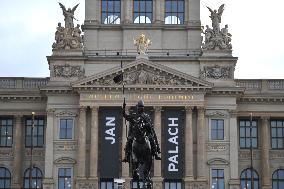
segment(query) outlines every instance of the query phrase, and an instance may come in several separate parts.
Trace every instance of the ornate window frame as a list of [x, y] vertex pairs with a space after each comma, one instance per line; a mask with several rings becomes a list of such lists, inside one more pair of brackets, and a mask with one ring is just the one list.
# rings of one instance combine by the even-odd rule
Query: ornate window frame
[[[284, 120], [282, 119], [271, 119], [270, 122], [270, 133], [271, 145], [271, 149], [274, 150], [283, 150], [284, 148]], [[282, 140], [282, 147], [279, 147], [279, 140]], [[278, 146], [274, 147], [273, 145], [273, 140], [277, 141], [276, 142], [276, 145]], [[273, 132], [274, 128], [276, 130], [275, 134], [277, 135], [275, 136], [273, 136]], [[282, 122], [282, 124], [280, 127], [277, 122]], [[276, 126], [272, 125], [272, 122], [276, 122]], [[282, 136], [277, 136], [281, 133]], [[278, 130], [283, 130], [281, 131]]]
[[[14, 126], [14, 122], [13, 118], [9, 117], [0, 117], [0, 148], [12, 148], [13, 144], [13, 138]], [[5, 140], [5, 145], [1, 145], [3, 137]], [[11, 128], [11, 134], [9, 134], [7, 130], [8, 130], [10, 126]], [[3, 135], [2, 129], [5, 129], [5, 134]], [[2, 125], [3, 120], [4, 121], [6, 121], [6, 124]], [[11, 140], [10, 144], [8, 144], [8, 140]], [[8, 121], [11, 121], [11, 124], [8, 123]]]
[[[223, 142], [228, 141], [226, 140], [230, 138], [227, 135], [227, 130], [228, 126], [226, 126], [230, 123], [228, 123], [228, 119], [229, 115], [223, 111], [222, 110], [212, 111], [209, 110], [206, 114], [206, 115], [208, 118], [208, 138], [210, 142], [219, 142], [217, 141]], [[219, 139], [212, 139], [211, 135], [212, 129], [212, 120], [223, 120], [223, 139], [217, 140]]]
[[[56, 122], [57, 122], [56, 131], [56, 136], [58, 140], [63, 141], [67, 141], [74, 140], [75, 138], [75, 123], [77, 114], [74, 113], [69, 111], [62, 111], [60, 112], [55, 115], [57, 119]], [[72, 138], [70, 139], [63, 139], [65, 138], [61, 139], [60, 136], [60, 125], [61, 119], [72, 119], [73, 124], [72, 127]]]
[[56, 182], [55, 184], [56, 186], [54, 187], [59, 189], [58, 183], [59, 185], [59, 169], [62, 168], [70, 168], [71, 170], [71, 185], [72, 187], [70, 188], [75, 188], [74, 177], [74, 167], [77, 162], [76, 160], [70, 157], [61, 157], [55, 160], [54, 161], [55, 169], [54, 169], [56, 177], [55, 182]]
[[[133, 23], [136, 24], [152, 24], [153, 22], [153, 18], [154, 14], [153, 10], [154, 8], [154, 4], [153, 0], [133, 0], [133, 7], [132, 11], [133, 17]], [[147, 2], [151, 2], [151, 11], [148, 11], [147, 8]], [[144, 7], [145, 5], [145, 11], [141, 12], [141, 6], [142, 6], [141, 4], [142, 2]], [[136, 12], [135, 6], [135, 2], [138, 2], [138, 9]], [[145, 19], [143, 23], [141, 20], [142, 16], [143, 17], [145, 17]], [[150, 23], [147, 22], [147, 17], [150, 21]], [[138, 19], [138, 22], [135, 22], [136, 19]], [[137, 17], [135, 17], [135, 14], [137, 14]], [[150, 15], [150, 19], [148, 16], [146, 15]]]
[[[117, 25], [121, 24], [121, 17], [122, 13], [121, 0], [101, 0], [101, 23], [104, 24], [113, 24]], [[116, 6], [117, 6], [116, 2], [119, 2], [119, 12], [116, 11]], [[112, 3], [112, 10], [109, 10], [109, 3]], [[105, 10], [104, 7], [103, 8], [104, 4], [105, 1], [106, 5]], [[106, 14], [106, 17], [104, 18], [103, 14]], [[116, 18], [114, 17], [118, 15], [118, 17]], [[114, 20], [115, 19], [117, 20]], [[105, 22], [106, 21], [108, 22]], [[116, 22], [117, 21], [119, 22]], [[112, 22], [114, 23], [111, 23]]]
[[[165, 24], [171, 24], [180, 25], [184, 24], [185, 20], [185, 0], [165, 0]], [[170, 3], [171, 9], [169, 10], [167, 10], [167, 3]], [[176, 3], [176, 10], [173, 10], [173, 5], [175, 5]], [[180, 6], [179, 8], [180, 3], [182, 3], [182, 10], [180, 10]], [[171, 19], [169, 23], [167, 23], [167, 18]], [[175, 17], [175, 22], [173, 22], [173, 17]], [[181, 14], [183, 19], [180, 19], [180, 16]], [[166, 15], [169, 14], [169, 16]], [[180, 23], [177, 22], [180, 21]]]

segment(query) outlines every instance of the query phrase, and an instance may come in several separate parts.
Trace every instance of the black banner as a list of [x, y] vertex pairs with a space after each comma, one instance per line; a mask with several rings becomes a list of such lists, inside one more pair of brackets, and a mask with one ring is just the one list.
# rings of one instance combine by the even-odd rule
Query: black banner
[[99, 163], [100, 169], [100, 178], [119, 178], [119, 172], [121, 165], [120, 159], [121, 139], [122, 116], [122, 112], [120, 107], [104, 107], [99, 109], [99, 118], [100, 140], [100, 165]]
[[184, 172], [184, 137], [185, 113], [183, 109], [177, 108], [169, 108], [163, 110], [162, 115], [163, 141], [162, 156], [163, 177], [167, 179], [179, 179], [183, 178]]

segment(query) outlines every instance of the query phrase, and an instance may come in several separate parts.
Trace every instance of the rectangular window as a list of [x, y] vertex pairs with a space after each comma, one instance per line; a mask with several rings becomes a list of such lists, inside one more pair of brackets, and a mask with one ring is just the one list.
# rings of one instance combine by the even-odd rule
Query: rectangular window
[[211, 122], [211, 140], [224, 140], [224, 120], [222, 119], [212, 119]]
[[224, 173], [224, 170], [222, 169], [212, 169], [212, 184], [211, 188], [214, 189], [225, 189]]
[[100, 189], [115, 189], [113, 179], [101, 179], [100, 184]]
[[274, 149], [283, 149], [284, 147], [284, 120], [272, 120], [270, 121], [271, 135], [271, 148]]
[[[37, 147], [43, 147], [44, 143], [44, 119], [40, 118], [36, 118], [35, 120], [34, 118], [34, 128], [32, 129], [33, 122], [32, 119], [26, 119], [25, 134], [25, 146], [28, 147], [32, 147], [30, 146]], [[33, 129], [33, 133], [32, 135], [32, 131]]]
[[182, 189], [182, 181], [180, 180], [165, 180], [164, 183], [164, 189]]
[[60, 123], [59, 136], [60, 139], [72, 139], [73, 137], [72, 138], [73, 134], [73, 119], [60, 119]]
[[13, 135], [13, 123], [12, 119], [6, 118], [0, 118], [0, 147], [12, 147]]
[[[253, 148], [257, 148], [258, 146], [258, 124], [257, 120], [252, 120], [252, 122], [251, 121], [247, 119], [248, 120], [240, 120], [239, 123], [239, 136], [240, 148], [246, 149], [251, 147], [251, 140], [252, 142], [252, 146]], [[249, 126], [251, 126], [251, 122], [252, 123], [252, 127]], [[253, 130], [250, 130], [251, 129]]]
[[153, 12], [153, 4], [152, 0], [134, 0], [133, 3], [133, 17], [134, 23], [150, 23], [152, 22]]
[[70, 168], [59, 168], [58, 171], [58, 189], [72, 189], [72, 172], [71, 174], [72, 169]]
[[102, 17], [101, 23], [106, 24], [120, 24], [121, 12], [121, 1], [119, 0], [102, 0], [101, 3], [101, 19]]
[[166, 0], [165, 3], [165, 24], [184, 24], [184, 6], [184, 0]]

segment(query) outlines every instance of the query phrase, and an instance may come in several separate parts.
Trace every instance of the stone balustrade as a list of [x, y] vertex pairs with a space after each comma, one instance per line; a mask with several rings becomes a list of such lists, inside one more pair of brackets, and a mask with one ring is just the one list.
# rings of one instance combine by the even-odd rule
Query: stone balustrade
[[49, 81], [49, 78], [32, 78], [14, 77], [5, 77], [1, 78], [0, 76], [0, 89], [35, 89], [41, 87], [46, 86]]
[[283, 90], [284, 92], [284, 79], [236, 79], [236, 86], [243, 87], [247, 88], [246, 89], [246, 91], [261, 91], [259, 92], [266, 91], [271, 91], [275, 92], [275, 90]]

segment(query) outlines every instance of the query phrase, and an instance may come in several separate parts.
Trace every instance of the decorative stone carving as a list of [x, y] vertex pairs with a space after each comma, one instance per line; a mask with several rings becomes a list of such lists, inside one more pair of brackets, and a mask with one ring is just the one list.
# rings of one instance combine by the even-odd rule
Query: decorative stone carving
[[138, 38], [134, 39], [132, 40], [134, 40], [134, 44], [137, 48], [137, 53], [140, 54], [145, 54], [143, 55], [147, 54], [148, 49], [152, 42], [151, 43], [150, 39], [146, 38], [145, 34], [141, 34]]
[[[35, 157], [44, 157], [45, 153], [46, 152], [42, 149], [36, 149], [34, 148], [32, 152], [34, 158]], [[25, 152], [25, 156], [31, 156], [31, 150], [30, 149], [26, 149]]]
[[11, 159], [13, 156], [13, 150], [12, 149], [8, 149], [2, 148], [4, 149], [0, 149], [0, 159]]
[[205, 31], [202, 31], [205, 37], [205, 40], [203, 44], [202, 43], [202, 48], [205, 50], [230, 50], [232, 49], [231, 40], [232, 35], [228, 32], [228, 25], [225, 25], [225, 27], [221, 29], [220, 30], [221, 17], [224, 10], [224, 4], [219, 7], [218, 11], [216, 10], [213, 11], [211, 8], [207, 7], [211, 13], [211, 15], [210, 17], [212, 21], [212, 28], [210, 28], [207, 24]]
[[79, 188], [80, 189], [97, 189], [95, 188], [96, 184], [92, 183], [80, 183], [78, 184]]
[[[249, 160], [251, 156], [250, 150], [242, 150], [240, 151], [239, 152], [239, 159], [242, 160]], [[253, 158], [256, 159], [260, 159], [260, 154], [259, 150], [253, 150]]]
[[210, 152], [218, 152], [227, 151], [229, 149], [229, 145], [228, 144], [218, 143], [211, 143], [207, 144], [207, 151]]
[[233, 74], [234, 68], [231, 66], [222, 66], [217, 65], [213, 66], [204, 66], [202, 72], [201, 70], [201, 75], [203, 78], [220, 79], [233, 79]]
[[208, 160], [207, 164], [210, 165], [229, 165], [230, 164], [229, 161], [226, 160], [221, 158], [214, 158], [209, 160]]
[[55, 77], [61, 77], [68, 78], [75, 77], [79, 77], [79, 78], [84, 76], [84, 69], [81, 68], [81, 66], [72, 66], [68, 64], [64, 64], [66, 65], [55, 65], [53, 66], [54, 74]]
[[57, 31], [55, 33], [55, 41], [52, 46], [53, 50], [64, 49], [82, 49], [83, 45], [82, 46], [83, 39], [81, 35], [81, 31], [80, 26], [78, 23], [76, 27], [74, 27], [73, 19], [77, 20], [74, 18], [74, 13], [79, 4], [77, 4], [71, 11], [71, 8], [66, 9], [61, 3], [59, 3], [61, 8], [62, 8], [63, 13], [65, 22], [65, 28], [61, 26], [61, 23], [58, 23]]
[[65, 142], [61, 141], [57, 141], [56, 143], [55, 141], [55, 147], [54, 145], [55, 150], [61, 153], [63, 151], [75, 151], [77, 149], [77, 145], [76, 141], [71, 141]]
[[57, 112], [55, 116], [58, 117], [76, 117], [77, 115], [78, 114], [68, 111], [62, 111], [58, 113]]
[[54, 161], [54, 164], [76, 164], [76, 160], [72, 159], [74, 158], [66, 157], [62, 157], [57, 159]]
[[270, 153], [270, 158], [273, 159], [280, 159], [278, 158], [284, 159], [284, 152], [280, 150], [271, 150]]

